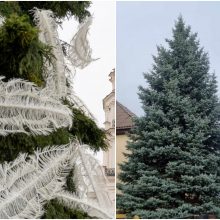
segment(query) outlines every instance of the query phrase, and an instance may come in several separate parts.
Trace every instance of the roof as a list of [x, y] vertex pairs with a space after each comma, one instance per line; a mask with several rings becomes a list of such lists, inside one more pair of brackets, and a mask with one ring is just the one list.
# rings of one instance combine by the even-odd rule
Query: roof
[[133, 125], [133, 120], [132, 118], [136, 116], [135, 114], [130, 111], [130, 110], [120, 103], [121, 102], [116, 101], [116, 128], [117, 132], [119, 130], [130, 130], [130, 129]]

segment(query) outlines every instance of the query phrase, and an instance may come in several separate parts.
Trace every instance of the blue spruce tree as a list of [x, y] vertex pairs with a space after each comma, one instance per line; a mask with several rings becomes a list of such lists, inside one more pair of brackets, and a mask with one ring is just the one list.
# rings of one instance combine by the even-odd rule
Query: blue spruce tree
[[188, 26], [187, 27], [180, 16], [173, 30], [173, 36], [172, 40], [166, 40], [168, 44], [168, 49], [161, 46], [158, 49], [158, 55], [154, 57], [154, 64], [151, 72], [144, 75], [149, 85], [147, 88], [140, 87], [140, 91], [139, 96], [142, 102], [145, 115], [137, 119], [131, 135], [131, 140], [127, 146], [130, 154], [126, 154], [127, 162], [121, 164], [121, 168], [122, 172], [119, 176], [121, 183], [117, 186], [121, 192], [117, 197], [117, 208], [125, 213], [129, 217], [137, 215], [141, 218], [191, 218], [205, 214], [213, 214], [220, 218], [220, 155], [219, 151], [220, 143], [220, 133], [217, 91], [217, 83], [214, 74], [209, 74], [209, 60], [207, 54], [200, 46], [197, 38], [197, 34], [193, 34]]

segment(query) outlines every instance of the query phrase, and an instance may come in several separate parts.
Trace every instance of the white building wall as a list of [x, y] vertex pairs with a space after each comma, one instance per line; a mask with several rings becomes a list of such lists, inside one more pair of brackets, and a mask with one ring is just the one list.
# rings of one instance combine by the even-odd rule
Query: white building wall
[[108, 140], [109, 140], [109, 150], [103, 153], [103, 166], [105, 166], [107, 168], [115, 168], [115, 73], [114, 71], [109, 74], [110, 78], [111, 79], [109, 79], [112, 84], [112, 89], [111, 93], [104, 98], [103, 103], [103, 108], [105, 112], [105, 120], [104, 125], [105, 123], [105, 128]]
[[107, 138], [109, 142], [109, 147], [108, 151], [104, 152], [103, 153], [103, 168], [105, 173], [108, 180], [107, 189], [109, 196], [111, 199], [113, 208], [114, 208], [115, 200], [115, 71], [113, 70], [109, 75], [110, 79], [109, 80], [112, 84], [112, 90], [110, 94], [106, 96], [103, 100], [103, 108], [105, 112], [105, 122], [104, 122]]

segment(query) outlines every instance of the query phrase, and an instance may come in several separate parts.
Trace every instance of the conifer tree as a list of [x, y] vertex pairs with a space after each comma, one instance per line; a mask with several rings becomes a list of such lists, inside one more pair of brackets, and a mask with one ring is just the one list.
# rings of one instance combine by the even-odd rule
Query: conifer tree
[[[5, 77], [4, 82], [14, 78], [21, 78], [29, 81], [42, 88], [45, 86], [43, 75], [44, 67], [44, 63], [54, 57], [51, 46], [43, 43], [38, 39], [39, 31], [34, 21], [32, 10], [36, 7], [39, 9], [51, 10], [57, 23], [61, 25], [64, 18], [69, 18], [73, 16], [80, 22], [90, 14], [88, 10], [92, 2], [87, 1], [72, 1], [61, 2], [41, 1], [25, 2], [21, 1], [9, 2], [0, 2], [0, 17], [4, 17], [4, 21], [0, 26], [0, 48], [1, 52], [0, 59], [0, 75]], [[38, 148], [44, 149], [47, 146], [68, 144], [70, 140], [76, 137], [83, 143], [91, 145], [92, 151], [97, 151], [101, 149], [107, 149], [106, 138], [104, 131], [98, 127], [94, 121], [66, 100], [62, 100], [64, 104], [69, 106], [73, 113], [73, 124], [72, 128], [60, 128], [48, 135], [39, 135], [35, 136], [22, 133], [13, 133], [6, 136], [0, 136], [0, 163], [13, 161], [21, 153], [31, 154]], [[75, 210], [68, 208], [56, 201], [56, 199], [47, 203], [44, 208], [45, 212], [42, 218], [90, 218], [87, 214], [76, 208]], [[75, 182], [71, 182], [73, 174], [71, 172], [67, 179], [66, 190], [73, 192]]]
[[121, 193], [117, 197], [117, 208], [127, 214], [127, 217], [139, 216], [141, 218], [190, 218], [207, 214], [213, 214], [220, 218], [220, 156], [219, 152], [220, 144], [219, 133], [220, 135], [217, 89], [217, 83], [214, 74], [209, 73], [209, 61], [207, 53], [201, 48], [196, 34], [192, 33], [190, 27], [186, 25], [180, 15], [173, 30], [173, 36], [172, 40], [166, 40], [168, 48], [158, 46], [158, 55], [153, 57], [154, 63], [151, 72], [143, 75], [150, 86], [140, 87], [139, 95], [145, 112], [144, 116], [135, 120], [135, 125], [130, 135], [131, 139], [127, 146], [129, 152], [126, 156], [128, 161], [120, 165], [122, 170], [119, 176], [121, 183], [117, 186]]

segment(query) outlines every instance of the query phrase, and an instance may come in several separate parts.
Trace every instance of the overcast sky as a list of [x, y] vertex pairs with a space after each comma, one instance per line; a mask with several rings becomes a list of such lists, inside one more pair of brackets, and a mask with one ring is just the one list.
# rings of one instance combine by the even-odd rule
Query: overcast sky
[[[116, 7], [114, 1], [110, 1], [104, 2], [99, 1], [95, 2], [92, 2], [90, 9], [89, 9], [94, 18], [89, 33], [89, 39], [90, 45], [93, 51], [93, 58], [100, 58], [100, 59], [92, 63], [83, 70], [76, 69], [75, 82], [75, 92], [84, 102], [90, 110], [97, 120], [97, 124], [101, 127], [104, 127], [103, 123], [104, 123], [105, 118], [102, 101], [104, 97], [110, 93], [112, 88], [108, 75], [116, 65], [115, 63], [116, 57], [116, 49], [115, 51], [116, 43], [116, 35], [115, 31], [116, 19]], [[61, 39], [69, 43], [72, 38], [77, 31], [78, 23], [73, 19], [63, 22], [62, 28], [63, 29], [59, 28], [59, 35]], [[100, 152], [96, 156], [102, 163], [102, 152]]]
[[201, 44], [209, 54], [210, 60], [210, 71], [215, 71], [218, 80], [219, 90], [220, 92], [220, 27], [219, 23], [220, 19], [220, 2], [214, 2], [117, 2], [117, 27], [116, 31], [117, 35], [117, 99], [132, 111], [138, 115], [144, 114], [143, 113], [137, 94], [139, 85], [146, 85], [142, 73], [150, 70], [153, 62], [152, 55], [156, 55], [156, 45], [166, 45], [164, 38], [170, 38], [172, 35], [172, 30], [175, 21], [181, 13], [187, 25], [191, 26], [193, 32], [198, 32], [198, 36]]

